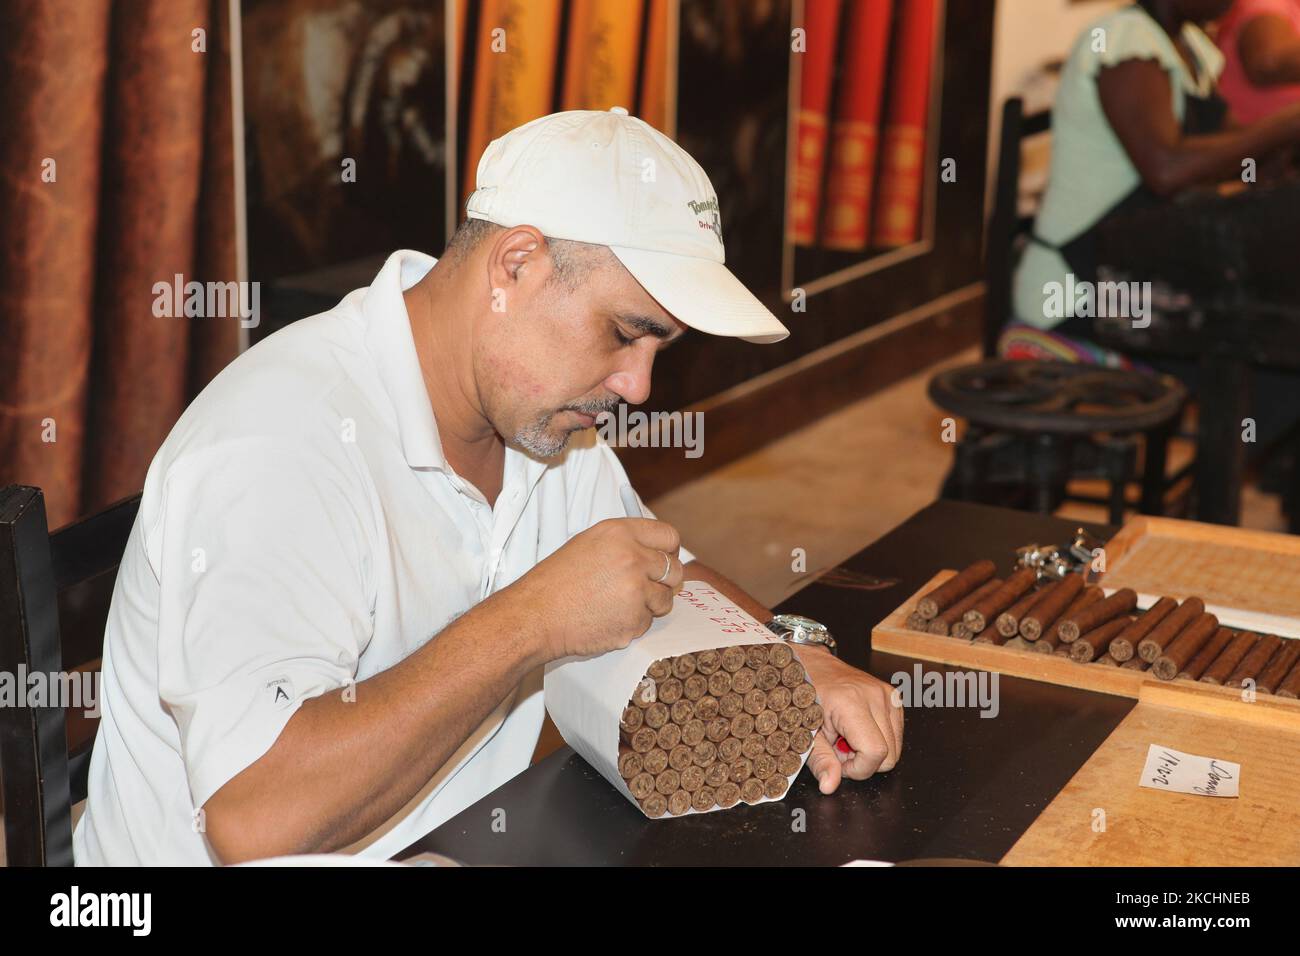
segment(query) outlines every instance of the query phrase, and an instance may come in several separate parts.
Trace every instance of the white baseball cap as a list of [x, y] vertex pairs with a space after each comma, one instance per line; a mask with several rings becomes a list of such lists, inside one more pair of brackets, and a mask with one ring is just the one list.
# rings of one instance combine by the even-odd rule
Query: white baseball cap
[[783, 323], [726, 268], [718, 199], [706, 173], [678, 144], [620, 106], [607, 111], [569, 111], [543, 116], [508, 132], [488, 145], [477, 165], [476, 188], [467, 201], [467, 216], [507, 227], [530, 224], [551, 238], [607, 245], [645, 290], [682, 323], [709, 334], [738, 337], [754, 343], [774, 343], [790, 335]]

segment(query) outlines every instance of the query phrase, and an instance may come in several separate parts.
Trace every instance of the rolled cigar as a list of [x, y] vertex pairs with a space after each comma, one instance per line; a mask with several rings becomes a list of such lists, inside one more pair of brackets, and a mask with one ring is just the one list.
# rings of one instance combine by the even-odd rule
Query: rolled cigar
[[771, 645], [769, 649], [769, 655], [768, 662], [779, 671], [789, 664], [794, 658], [794, 653], [792, 648], [787, 643], [779, 642]]
[[741, 800], [747, 804], [752, 805], [756, 804], [762, 800], [764, 795], [764, 785], [762, 781], [755, 777], [751, 777], [741, 784]]
[[[1042, 653], [1053, 653], [1060, 644], [1059, 627], [1066, 616], [1078, 613], [1090, 605], [1103, 599], [1101, 588], [1094, 586], [1085, 586], [1065, 610], [1052, 621], [1031, 644], [1032, 650]], [[1068, 576], [1062, 582], [1069, 580]]]
[[660, 793], [656, 792], [652, 792], [644, 799], [639, 803], [646, 815], [652, 818], [662, 817], [667, 810], [667, 797]]
[[717, 761], [727, 764], [732, 763], [742, 755], [742, 739], [732, 736], [727, 738], [717, 745]]
[[1137, 653], [1144, 661], [1153, 662], [1160, 654], [1182, 631], [1196, 620], [1204, 611], [1204, 602], [1196, 597], [1189, 597], [1176, 609], [1171, 612], [1150, 631], [1137, 645]]
[[646, 772], [652, 775], [656, 775], [668, 767], [669, 763], [669, 753], [657, 747], [643, 755], [642, 762], [643, 764], [642, 769]]
[[1089, 606], [1062, 620], [1059, 629], [1060, 640], [1065, 643], [1072, 643], [1082, 634], [1092, 630], [1120, 615], [1126, 615], [1136, 607], [1137, 597], [1136, 592], [1130, 588], [1121, 588], [1104, 599]]
[[969, 640], [973, 637], [973, 633], [968, 625], [963, 622], [958, 622], [952, 625], [949, 635], [955, 639], [964, 640]]
[[713, 787], [705, 786], [701, 786], [694, 794], [692, 802], [692, 808], [699, 812], [705, 812], [713, 808], [716, 804], [715, 791]]
[[1297, 662], [1279, 684], [1276, 691], [1277, 696], [1287, 698], [1295, 698], [1300, 697], [1300, 662]]
[[822, 707], [818, 704], [814, 704], [804, 710], [803, 727], [812, 732], [817, 731], [822, 725], [824, 714]]
[[1118, 667], [1120, 663], [1109, 652], [1098, 655], [1092, 663], [1104, 665], [1105, 666], [1113, 666]]
[[958, 636], [952, 632], [957, 625], [961, 623], [965, 612], [974, 607], [976, 603], [996, 591], [1004, 582], [999, 578], [994, 578], [981, 585], [972, 592], [940, 613], [937, 617], [930, 621], [929, 632], [943, 636]]
[[780, 673], [781, 684], [786, 687], [792, 689], [798, 686], [804, 682], [806, 675], [805, 669], [801, 662], [797, 660], [793, 660], [783, 668]]
[[800, 728], [789, 733], [789, 750], [801, 755], [809, 750], [812, 746], [813, 736], [812, 732], [804, 728]]
[[725, 670], [719, 670], [708, 677], [708, 690], [709, 694], [717, 698], [721, 698], [732, 689], [732, 683], [731, 674]]
[[705, 734], [708, 740], [715, 744], [720, 742], [730, 734], [731, 721], [724, 717], [720, 716], [710, 721], [706, 724], [706, 730]]
[[[702, 740], [690, 750], [690, 761], [695, 767], [711, 767], [718, 758], [718, 745], [711, 740]], [[685, 788], [690, 791], [690, 786]]]
[[1059, 582], [1051, 582], [1042, 589], [1037, 591], [1031, 590], [1008, 609], [998, 616], [995, 622], [995, 628], [1000, 635], [1008, 639], [1017, 635], [1020, 621], [1029, 610], [1059, 584]]
[[683, 682], [674, 676], [659, 682], [657, 691], [659, 703], [669, 706], [681, 698], [683, 694]]
[[811, 683], [805, 682], [804, 684], [791, 690], [791, 705], [801, 710], [803, 710], [815, 703], [816, 699], [816, 692]]
[[1151, 666], [1150, 663], [1139, 657], [1134, 657], [1120, 665], [1122, 669], [1128, 669], [1132, 670], [1145, 671]]
[[963, 615], [963, 621], [976, 635], [996, 619], [997, 615], [1008, 608], [1033, 587], [1037, 579], [1037, 570], [1022, 567], [1009, 576], [1000, 588], [978, 602]]
[[750, 758], [743, 756], [732, 763], [729, 770], [729, 779], [734, 783], [741, 784], [752, 775], [753, 763]]
[[675, 723], [669, 722], [662, 727], [658, 732], [657, 739], [657, 744], [660, 748], [670, 751], [681, 743], [681, 726]]
[[1110, 647], [1110, 655], [1120, 662], [1130, 659], [1140, 641], [1148, 635], [1152, 629], [1169, 615], [1178, 605], [1176, 601], [1168, 597], [1162, 597], [1149, 609], [1136, 618], [1131, 624], [1112, 640]]
[[767, 697], [767, 708], [779, 714], [784, 711], [790, 706], [792, 699], [792, 691], [788, 688], [782, 685], [778, 685], [770, 690]]
[[743, 711], [743, 697], [739, 694], [733, 691], [725, 694], [719, 699], [719, 705], [718, 716], [729, 719]]
[[682, 725], [682, 736], [681, 743], [693, 747], [705, 738], [706, 734], [706, 727], [705, 722], [697, 717]]
[[766, 741], [764, 737], [756, 733], [746, 738], [742, 743], [742, 752], [743, 756], [752, 760], [765, 751], [766, 747]]
[[790, 749], [790, 734], [783, 731], [778, 730], [770, 734], [766, 739], [766, 751], [773, 756]]
[[695, 654], [687, 653], [678, 656], [673, 661], [673, 676], [683, 681], [696, 673], [697, 665]]
[[686, 678], [683, 682], [683, 693], [685, 699], [692, 702], [701, 699], [708, 691], [708, 679], [702, 675], [697, 673]]
[[626, 733], [630, 734], [636, 731], [643, 723], [643, 713], [642, 709], [634, 706], [629, 706], [624, 709], [620, 721], [620, 729]]
[[703, 720], [709, 720], [719, 715], [719, 699], [710, 695], [706, 695], [695, 702], [693, 716]]
[[669, 659], [665, 658], [657, 660], [650, 665], [647, 670], [647, 677], [656, 682], [667, 678], [672, 675], [672, 663]]
[[764, 665], [758, 669], [756, 681], [757, 688], [765, 692], [770, 691], [781, 683], [781, 671], [769, 663]]
[[642, 756], [624, 745], [620, 745], [618, 768], [620, 775], [625, 781], [630, 780], [643, 771], [643, 763]]
[[736, 784], [726, 781], [715, 789], [715, 799], [718, 806], [725, 809], [735, 806], [740, 800], [740, 788]]
[[905, 620], [904, 626], [909, 630], [928, 631], [929, 620], [921, 616], [918, 612], [914, 611], [909, 614]]
[[1209, 666], [1227, 646], [1235, 636], [1235, 632], [1228, 628], [1220, 627], [1216, 631], [1206, 643], [1181, 670], [1178, 675], [1179, 679], [1199, 680]]
[[715, 789], [729, 781], [729, 770], [730, 764], [718, 761], [705, 768], [705, 785]]
[[731, 720], [730, 731], [733, 736], [742, 740], [746, 737], [755, 732], [755, 717], [746, 712], [738, 715]]
[[692, 794], [700, 789], [704, 782], [705, 768], [693, 764], [681, 772], [681, 783], [682, 789]]
[[744, 700], [744, 711], [751, 716], [755, 716], [763, 711], [766, 707], [766, 693], [758, 688], [754, 688], [745, 695]]
[[[986, 628], [973, 636], [973, 643], [987, 644], [997, 646], [1005, 645], [1014, 635], [1008, 635], [995, 628]], [[965, 625], [963, 624], [961, 629], [965, 630]], [[963, 633], [962, 635], [953, 635], [955, 636], [967, 636]]]
[[1068, 652], [1072, 659], [1082, 662], [1090, 662], [1100, 654], [1104, 654], [1111, 640], [1132, 622], [1128, 615], [1120, 615], [1079, 636], [1077, 640], [1068, 645]]
[[794, 774], [800, 769], [801, 763], [800, 755], [791, 750], [777, 756], [777, 772], [787, 778]]
[[1260, 636], [1249, 652], [1240, 662], [1225, 682], [1226, 687], [1241, 687], [1246, 679], [1254, 680], [1262, 672], [1282, 644], [1282, 639], [1272, 633]]
[[[690, 766], [691, 766], [694, 749], [680, 743], [669, 751], [669, 767], [680, 772]], [[697, 746], [703, 746], [708, 741], [706, 741]]]
[[655, 789], [655, 777], [646, 772], [642, 772], [631, 779], [628, 783], [629, 792], [639, 801], [646, 799]]
[[783, 711], [778, 715], [777, 728], [788, 733], [800, 728], [802, 725], [803, 716], [798, 709], [791, 707]]
[[754, 645], [750, 645], [745, 648], [749, 665], [756, 670], [769, 662], [769, 645], [765, 644], [758, 644]]
[[781, 799], [787, 791], [789, 786], [789, 782], [786, 776], [778, 774], [772, 774], [763, 781], [763, 785], [764, 795], [769, 798], [775, 800]]
[[992, 561], [985, 559], [973, 563], [921, 598], [915, 611], [928, 620], [936, 618], [940, 613], [971, 593], [994, 576], [996, 568]]
[[722, 668], [729, 673], [733, 674], [745, 666], [747, 659], [745, 650], [739, 646], [726, 647], [722, 652], [721, 657]]
[[640, 681], [634, 690], [630, 702], [635, 706], [643, 708], [648, 707], [657, 700], [657, 684], [655, 679], [647, 676]]
[[660, 700], [645, 708], [644, 715], [644, 727], [656, 731], [669, 721], [670, 715], [670, 710], [667, 704]]
[[655, 790], [667, 797], [680, 788], [680, 772], [671, 766], [655, 776]]
[[1044, 597], [1027, 612], [1019, 622], [1018, 633], [1027, 641], [1037, 641], [1047, 629], [1054, 625], [1064, 611], [1070, 608], [1084, 589], [1084, 580], [1082, 575], [1072, 573], [1058, 581]]
[[657, 731], [651, 728], [643, 726], [636, 731], [624, 738], [635, 752], [645, 754], [655, 747], [657, 740]]
[[1238, 632], [1215, 660], [1206, 670], [1199, 680], [1215, 685], [1220, 685], [1231, 676], [1237, 666], [1246, 656], [1257, 641], [1257, 636], [1249, 632]]
[[1151, 671], [1160, 680], [1173, 680], [1199, 650], [1206, 645], [1218, 629], [1219, 623], [1217, 617], [1209, 613], [1203, 613], [1168, 644], [1152, 664]]
[[771, 733], [778, 728], [780, 724], [780, 720], [774, 711], [767, 709], [758, 714], [754, 719], [754, 723], [751, 732], [756, 732], [761, 735], [765, 736]]
[[721, 652], [717, 650], [706, 650], [699, 652], [696, 656], [696, 667], [698, 673], [708, 678], [720, 670], [721, 666]]
[[772, 775], [776, 772], [776, 766], [777, 762], [776, 757], [765, 752], [754, 759], [753, 773], [755, 777], [764, 780]]
[[1257, 688], [1264, 693], [1273, 693], [1300, 657], [1300, 640], [1294, 639], [1285, 640], [1281, 647], [1265, 668], [1256, 681]]
[[679, 789], [668, 798], [667, 807], [669, 815], [678, 816], [684, 814], [690, 809], [692, 798], [690, 793], [684, 789]]
[[1067, 644], [1059, 644], [1053, 652], [1053, 656], [1055, 656], [1067, 659], [1071, 659], [1070, 646]]
[[743, 696], [755, 688], [757, 675], [753, 669], [746, 666], [732, 675], [732, 692]]
[[683, 698], [672, 705], [670, 709], [670, 715], [672, 723], [678, 725], [683, 725], [689, 722], [695, 715], [696, 705], [690, 700]]

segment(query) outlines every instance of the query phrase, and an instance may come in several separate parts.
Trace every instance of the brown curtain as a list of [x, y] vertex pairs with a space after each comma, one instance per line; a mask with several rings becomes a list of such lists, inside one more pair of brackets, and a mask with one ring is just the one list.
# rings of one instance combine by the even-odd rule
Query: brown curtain
[[[190, 398], [237, 353], [238, 318], [156, 318], [153, 308], [156, 282], [234, 280], [235, 268], [230, 42], [226, 0], [10, 0], [0, 18], [0, 228], [0, 485], [18, 482], [44, 488], [51, 528], [140, 490], [149, 461]], [[205, 52], [196, 52], [194, 30], [204, 30]]]

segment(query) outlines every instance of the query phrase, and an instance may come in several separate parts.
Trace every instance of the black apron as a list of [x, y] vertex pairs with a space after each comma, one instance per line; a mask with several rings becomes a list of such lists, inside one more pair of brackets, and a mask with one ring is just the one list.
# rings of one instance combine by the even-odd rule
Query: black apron
[[[1076, 280], [1097, 283], [1097, 238], [1100, 227], [1117, 217], [1125, 216], [1142, 209], [1168, 203], [1140, 182], [1134, 189], [1110, 208], [1091, 226], [1061, 245], [1050, 244], [1031, 231], [1029, 241], [1060, 253]], [[1227, 102], [1212, 88], [1205, 98], [1183, 93], [1184, 113], [1181, 129], [1183, 136], [1204, 135], [1222, 130], [1227, 114]], [[1092, 318], [1070, 315], [1051, 329], [1074, 339], [1092, 339]], [[1196, 64], [1199, 75], [1205, 75], [1206, 65], [1198, 60]]]

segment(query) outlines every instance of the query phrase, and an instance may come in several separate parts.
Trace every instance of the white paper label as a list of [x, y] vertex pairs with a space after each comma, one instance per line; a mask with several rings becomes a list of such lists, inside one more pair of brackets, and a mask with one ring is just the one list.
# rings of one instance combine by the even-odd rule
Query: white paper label
[[1139, 786], [1160, 790], [1204, 796], [1221, 797], [1237, 797], [1241, 770], [1240, 764], [1208, 757], [1184, 753], [1168, 747], [1150, 745]]

